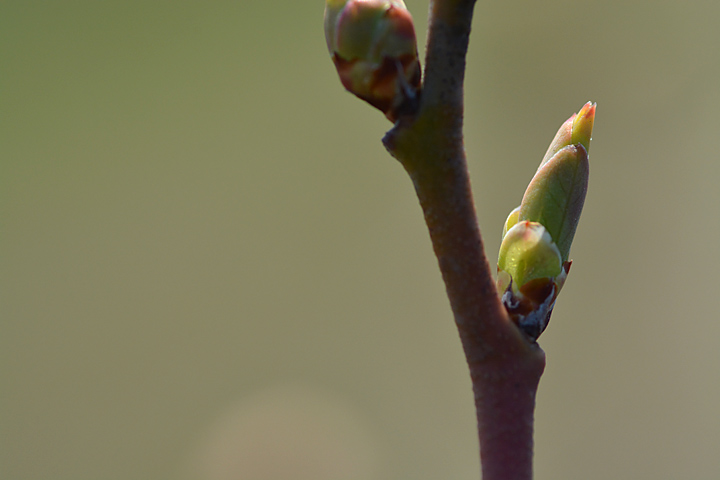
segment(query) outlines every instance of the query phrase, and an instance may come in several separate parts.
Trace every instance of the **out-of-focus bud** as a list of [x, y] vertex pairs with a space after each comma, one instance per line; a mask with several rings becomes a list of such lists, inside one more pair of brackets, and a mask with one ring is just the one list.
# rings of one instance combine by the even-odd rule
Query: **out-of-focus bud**
[[571, 264], [568, 260], [571, 244], [577, 227], [587, 191], [589, 172], [588, 150], [593, 127], [596, 105], [588, 102], [577, 115], [571, 116], [560, 128], [524, 195], [520, 206], [511, 212], [504, 225], [503, 236], [498, 263], [498, 290], [502, 297], [502, 301], [511, 317], [530, 338], [537, 339], [547, 325], [556, 299], [564, 283]]
[[419, 100], [421, 73], [417, 50], [416, 38], [412, 18], [402, 0], [326, 0], [325, 19], [325, 31], [327, 46], [344, 87], [349, 91], [379, 109], [394, 123], [400, 115], [412, 113], [416, 110]]

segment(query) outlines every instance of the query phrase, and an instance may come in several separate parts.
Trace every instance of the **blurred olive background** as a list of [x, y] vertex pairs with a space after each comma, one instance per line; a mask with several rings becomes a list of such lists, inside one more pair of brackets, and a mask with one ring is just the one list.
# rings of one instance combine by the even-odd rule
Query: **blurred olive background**
[[[191, 479], [214, 480], [477, 479], [479, 469], [470, 383], [438, 270], [411, 184], [379, 140], [390, 126], [383, 116], [342, 90], [324, 45], [321, 1], [150, 1], [7, 2], [0, 6], [1, 409], [0, 479]], [[720, 477], [720, 319], [718, 315], [720, 164], [717, 152], [720, 100], [720, 4], [715, 1], [622, 1], [588, 2], [516, 0], [478, 3], [466, 75], [466, 142], [479, 216], [490, 261], [495, 262], [503, 220], [519, 199], [559, 125], [588, 100], [598, 101], [588, 199], [572, 252], [575, 264], [542, 342], [549, 361], [537, 398], [536, 479], [715, 479]], [[408, 0], [424, 49], [427, 1]]]

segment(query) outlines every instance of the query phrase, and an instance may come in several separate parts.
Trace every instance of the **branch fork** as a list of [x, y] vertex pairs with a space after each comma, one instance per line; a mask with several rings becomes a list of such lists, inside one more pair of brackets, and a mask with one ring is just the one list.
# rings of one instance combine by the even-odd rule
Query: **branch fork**
[[475, 400], [483, 480], [532, 480], [533, 420], [536, 393], [545, 365], [545, 354], [535, 340], [546, 326], [556, 298], [569, 271], [568, 253], [587, 188], [587, 155], [595, 110], [594, 104], [589, 104], [563, 124], [526, 192], [520, 207], [511, 213], [506, 222], [497, 285], [485, 254], [473, 202], [463, 142], [463, 82], [474, 0], [431, 0], [424, 80], [421, 85], [412, 19], [402, 0], [327, 0], [325, 26], [328, 47], [346, 89], [382, 110], [395, 126], [382, 138], [387, 151], [401, 163], [412, 180], [429, 231], [469, 367]]

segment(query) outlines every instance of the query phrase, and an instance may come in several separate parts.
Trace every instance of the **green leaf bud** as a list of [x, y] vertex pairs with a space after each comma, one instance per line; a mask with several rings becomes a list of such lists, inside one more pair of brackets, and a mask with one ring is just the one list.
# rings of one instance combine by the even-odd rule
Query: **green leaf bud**
[[512, 320], [532, 339], [537, 339], [547, 325], [556, 299], [567, 277], [571, 263], [568, 259], [571, 245], [577, 227], [587, 191], [589, 172], [588, 152], [594, 121], [596, 104], [588, 102], [577, 115], [571, 116], [560, 128], [526, 190], [520, 206], [512, 211], [505, 222], [499, 256], [497, 285], [502, 301]]
[[325, 23], [326, 43], [343, 85], [347, 90], [379, 109], [393, 122], [401, 115], [414, 112], [418, 105], [421, 75], [416, 39], [412, 17], [402, 0], [326, 0]]

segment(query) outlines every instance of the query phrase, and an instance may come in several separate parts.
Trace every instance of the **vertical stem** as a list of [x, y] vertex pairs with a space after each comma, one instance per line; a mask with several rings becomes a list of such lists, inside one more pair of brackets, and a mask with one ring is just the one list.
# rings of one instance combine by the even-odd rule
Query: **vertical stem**
[[428, 227], [469, 367], [474, 391], [483, 476], [483, 480], [532, 480], [533, 415], [537, 388], [545, 363], [544, 353], [536, 343], [530, 342], [510, 320], [498, 298], [479, 232], [462, 148], [454, 148], [433, 134], [434, 127], [423, 126], [423, 120], [419, 119], [411, 127], [394, 131], [385, 138], [385, 142], [405, 167], [413, 181]]
[[474, 0], [436, 0], [431, 3], [425, 77], [421, 105], [416, 116], [401, 119], [383, 140], [388, 151], [399, 160], [411, 177], [425, 217], [471, 374], [477, 415], [483, 480], [532, 480], [533, 416], [537, 387], [545, 365], [544, 354], [535, 342], [530, 342], [510, 320], [498, 297], [477, 224], [467, 168], [462, 135], [464, 71]]
[[505, 355], [490, 361], [470, 366], [477, 415], [482, 473], [482, 480], [531, 480], [533, 476], [533, 433], [535, 397], [539, 381], [545, 366], [543, 351], [538, 347], [522, 355]]

